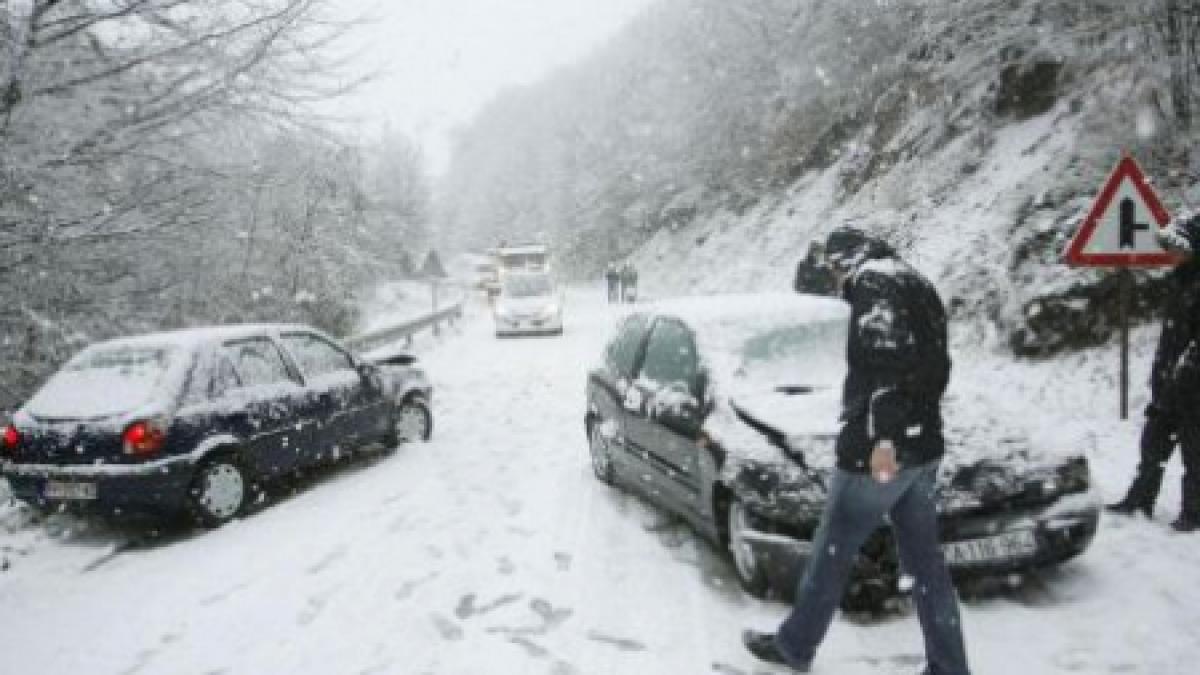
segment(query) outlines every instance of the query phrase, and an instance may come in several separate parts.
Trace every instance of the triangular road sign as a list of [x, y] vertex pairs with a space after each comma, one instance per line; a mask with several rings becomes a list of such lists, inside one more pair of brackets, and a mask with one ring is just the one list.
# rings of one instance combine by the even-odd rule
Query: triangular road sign
[[1134, 267], [1169, 266], [1178, 263], [1178, 257], [1164, 250], [1158, 243], [1155, 232], [1170, 221], [1169, 215], [1148, 183], [1143, 172], [1132, 157], [1124, 156], [1111, 173], [1083, 223], [1072, 239], [1064, 255], [1065, 262], [1073, 266]]

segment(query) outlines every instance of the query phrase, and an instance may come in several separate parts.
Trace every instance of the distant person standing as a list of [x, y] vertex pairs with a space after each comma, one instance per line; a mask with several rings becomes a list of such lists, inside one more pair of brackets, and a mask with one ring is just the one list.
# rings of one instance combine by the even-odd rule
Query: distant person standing
[[608, 300], [610, 304], [620, 301], [621, 288], [620, 279], [620, 275], [615, 264], [611, 261], [607, 266], [605, 273], [608, 291]]
[[903, 568], [915, 578], [914, 597], [924, 640], [929, 675], [965, 675], [969, 674], [957, 599], [940, 545], [935, 493], [938, 468], [945, 450], [940, 403], [950, 375], [945, 309], [934, 287], [913, 268], [898, 258], [888, 244], [853, 227], [838, 227], [828, 237], [824, 252], [836, 286], [851, 306], [840, 432], [836, 442], [837, 463], [810, 557], [791, 612], [775, 634], [745, 631], [744, 645], [756, 658], [807, 672], [830, 625], [859, 552], [866, 539], [888, 519], [895, 534]]
[[1123, 500], [1107, 507], [1110, 512], [1126, 515], [1139, 511], [1151, 517], [1160, 490], [1165, 468], [1176, 445], [1180, 446], [1184, 468], [1181, 512], [1171, 527], [1178, 532], [1191, 532], [1200, 529], [1200, 259], [1196, 256], [1200, 247], [1200, 215], [1189, 214], [1184, 218], [1174, 220], [1159, 232], [1159, 239], [1164, 248], [1181, 256], [1181, 261], [1169, 275], [1169, 289], [1162, 328], [1151, 372], [1151, 399], [1145, 413], [1146, 417], [1140, 444], [1140, 460], [1133, 480]]
[[637, 295], [638, 273], [632, 263], [627, 261], [622, 267], [620, 272], [622, 291], [622, 297], [625, 302], [635, 302]]

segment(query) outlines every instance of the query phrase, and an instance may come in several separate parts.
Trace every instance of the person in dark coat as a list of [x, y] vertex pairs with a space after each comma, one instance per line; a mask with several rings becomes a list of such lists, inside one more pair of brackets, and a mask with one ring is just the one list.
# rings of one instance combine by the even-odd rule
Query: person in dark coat
[[822, 242], [814, 240], [810, 243], [805, 256], [797, 265], [793, 288], [798, 293], [826, 296], [837, 294], [833, 275], [824, 262], [824, 247]]
[[1107, 507], [1110, 512], [1127, 515], [1139, 511], [1151, 517], [1160, 490], [1165, 467], [1176, 445], [1180, 445], [1184, 468], [1182, 484], [1182, 509], [1172, 526], [1176, 531], [1191, 532], [1200, 529], [1200, 259], [1196, 254], [1200, 249], [1200, 215], [1191, 214], [1186, 218], [1174, 220], [1159, 232], [1159, 238], [1164, 248], [1179, 255], [1181, 261], [1169, 274], [1169, 289], [1162, 328], [1151, 372], [1151, 400], [1147, 408], [1140, 446], [1140, 460], [1133, 480], [1124, 499]]
[[620, 276], [615, 264], [610, 262], [607, 267], [605, 273], [605, 278], [607, 283], [608, 293], [608, 300], [610, 304], [619, 301], [621, 292], [620, 280]]
[[854, 227], [838, 227], [827, 237], [825, 257], [843, 297], [852, 305], [847, 348], [848, 372], [843, 386], [842, 425], [836, 444], [836, 469], [805, 571], [791, 612], [775, 634], [747, 631], [742, 635], [746, 648], [759, 659], [807, 672], [842, 597], [858, 552], [870, 534], [889, 521], [895, 533], [903, 568], [915, 578], [914, 597], [924, 637], [928, 673], [935, 675], [965, 675], [969, 672], [957, 599], [940, 545], [935, 496], [936, 476], [945, 449], [940, 403], [951, 373], [945, 309], [935, 289], [920, 273], [898, 258], [888, 244]]
[[620, 275], [622, 290], [622, 299], [626, 302], [635, 302], [637, 294], [638, 273], [635, 267], [630, 262], [626, 262], [621, 268]]

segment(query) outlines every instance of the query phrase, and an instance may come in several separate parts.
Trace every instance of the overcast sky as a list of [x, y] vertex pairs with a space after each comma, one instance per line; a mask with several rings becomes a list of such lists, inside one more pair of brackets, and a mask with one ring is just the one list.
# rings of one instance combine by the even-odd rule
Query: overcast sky
[[578, 60], [603, 43], [653, 0], [334, 0], [329, 4], [346, 17], [365, 15], [378, 21], [355, 32], [353, 47], [358, 51], [363, 70], [380, 70], [381, 75], [355, 95], [338, 104], [338, 112], [362, 121], [364, 134], [373, 135], [387, 123], [421, 141], [438, 171], [445, 164], [450, 130], [467, 122], [489, 99], [506, 86], [534, 82], [558, 67]]

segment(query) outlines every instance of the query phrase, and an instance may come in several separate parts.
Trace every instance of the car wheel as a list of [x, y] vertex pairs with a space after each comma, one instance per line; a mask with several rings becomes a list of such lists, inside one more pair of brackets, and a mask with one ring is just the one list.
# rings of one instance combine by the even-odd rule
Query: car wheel
[[878, 615], [886, 610], [889, 600], [897, 595], [894, 584], [885, 579], [869, 578], [850, 581], [841, 602], [841, 609], [846, 612], [859, 614]]
[[590, 425], [589, 438], [589, 447], [593, 471], [597, 479], [606, 484], [610, 485], [614, 484], [614, 474], [611, 451], [608, 441], [603, 435], [598, 422]]
[[190, 506], [194, 516], [205, 527], [217, 527], [224, 524], [242, 512], [246, 504], [250, 488], [245, 472], [233, 458], [227, 455], [206, 460], [200, 464], [194, 476], [190, 490]]
[[745, 592], [760, 599], [767, 595], [769, 585], [766, 571], [750, 543], [747, 536], [751, 531], [749, 514], [740, 500], [734, 497], [728, 505], [727, 518], [728, 548], [739, 584]]
[[412, 396], [405, 399], [397, 409], [393, 424], [394, 428], [394, 438], [397, 443], [403, 443], [417, 440], [427, 441], [432, 437], [433, 421], [431, 412], [425, 401], [421, 397]]

